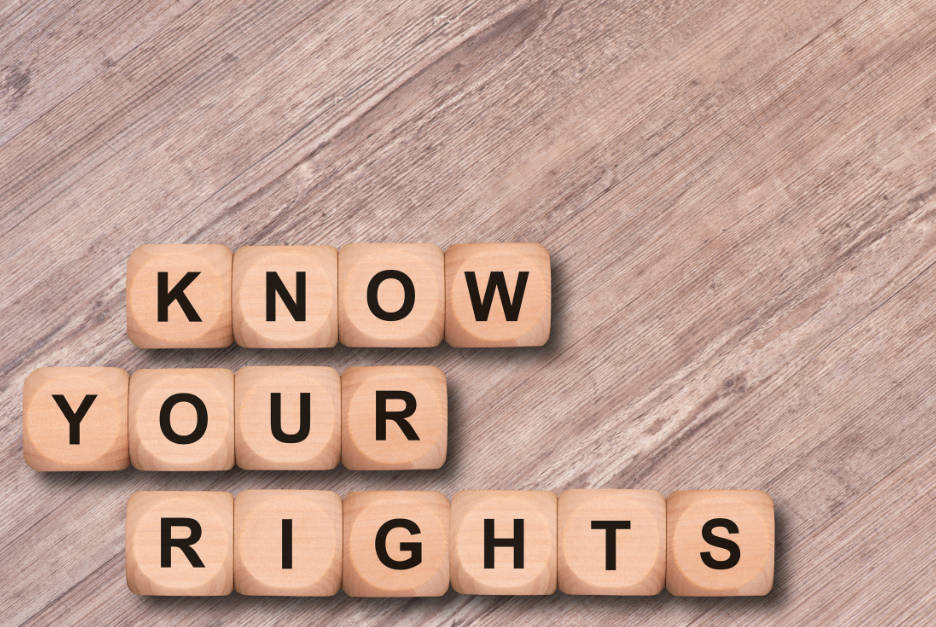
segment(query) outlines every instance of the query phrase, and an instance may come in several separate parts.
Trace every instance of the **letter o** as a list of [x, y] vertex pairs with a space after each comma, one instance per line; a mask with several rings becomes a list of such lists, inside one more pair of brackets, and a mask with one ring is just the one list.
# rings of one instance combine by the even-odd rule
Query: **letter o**
[[[207, 408], [201, 399], [193, 394], [185, 393], [179, 393], [171, 396], [164, 401], [160, 411], [160, 425], [163, 435], [169, 440], [177, 444], [190, 444], [199, 440], [206, 432], [208, 420]], [[189, 403], [195, 408], [197, 420], [196, 425], [192, 432], [187, 435], [180, 435], [173, 430], [171, 423], [171, 412], [175, 405], [180, 403]]]
[[[411, 279], [403, 272], [396, 270], [386, 270], [376, 273], [367, 286], [367, 300], [368, 306], [373, 315], [382, 320], [391, 322], [401, 320], [411, 313], [415, 304], [415, 287]], [[404, 302], [396, 312], [387, 312], [380, 305], [378, 299], [378, 291], [382, 282], [389, 279], [395, 279], [402, 285], [404, 292]]]

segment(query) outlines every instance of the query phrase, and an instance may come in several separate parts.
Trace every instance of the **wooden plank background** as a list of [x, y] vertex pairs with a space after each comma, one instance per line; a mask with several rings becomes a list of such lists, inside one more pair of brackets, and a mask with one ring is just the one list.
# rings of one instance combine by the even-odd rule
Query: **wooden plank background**
[[[935, 619], [936, 344], [936, 4], [931, 0], [676, 0], [582, 1], [404, 0], [396, 2], [6, 0], [0, 4], [0, 610], [3, 624], [484, 625], [592, 625], [932, 624]], [[124, 580], [124, 522], [126, 499], [135, 490], [360, 489], [551, 489], [575, 488], [751, 488], [769, 491], [777, 505], [777, 578], [766, 598], [723, 599], [467, 596], [391, 600], [247, 598], [143, 598], [129, 593]], [[39, 366], [229, 367], [280, 364], [328, 365], [435, 364], [447, 373], [451, 394], [450, 458], [441, 471], [393, 472], [60, 473], [36, 474], [22, 461], [21, 402], [23, 379]], [[143, 243], [330, 244], [415, 241], [448, 244], [481, 241], [541, 241], [553, 254], [553, 337], [544, 349], [391, 349], [142, 351], [132, 346], [125, 333], [125, 263], [132, 249]]]

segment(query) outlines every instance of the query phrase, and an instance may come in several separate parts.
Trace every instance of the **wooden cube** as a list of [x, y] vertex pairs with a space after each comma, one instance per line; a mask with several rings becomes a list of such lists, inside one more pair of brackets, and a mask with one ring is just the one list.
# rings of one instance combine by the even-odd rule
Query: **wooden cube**
[[597, 489], [565, 490], [558, 499], [558, 588], [566, 594], [636, 596], [659, 594], [664, 587], [666, 570], [666, 501], [659, 492], [647, 490]]
[[224, 369], [145, 369], [134, 372], [130, 378], [129, 399], [130, 461], [138, 470], [182, 471], [230, 470], [234, 465], [234, 376], [232, 371]]
[[444, 280], [444, 256], [440, 248], [432, 244], [350, 244], [341, 248], [338, 258], [339, 286], [339, 339], [343, 345], [353, 347], [432, 347], [440, 344], [444, 335], [445, 313]]
[[447, 389], [445, 375], [435, 366], [350, 367], [342, 375], [342, 439], [341, 452], [343, 465], [350, 470], [438, 469], [444, 464], [447, 452]]
[[305, 490], [247, 490], [239, 493], [234, 500], [234, 587], [240, 594], [258, 596], [332, 596], [340, 589], [342, 576], [342, 500], [333, 492]]
[[226, 596], [233, 590], [233, 497], [227, 492], [194, 492], [134, 492], [128, 501], [126, 525], [126, 576], [129, 589], [136, 594], [158, 596]]
[[675, 491], [667, 498], [667, 554], [666, 589], [675, 596], [763, 596], [772, 589], [774, 568], [774, 508], [772, 499], [765, 492], [750, 490]]
[[139, 348], [215, 348], [228, 347], [233, 342], [231, 294], [232, 272], [232, 251], [224, 245], [144, 245], [137, 248], [128, 259], [126, 291], [128, 337]]
[[235, 374], [235, 461], [239, 467], [251, 470], [328, 470], [336, 467], [341, 457], [341, 383], [338, 371], [327, 367], [288, 366], [284, 367], [243, 367]]
[[436, 597], [444, 595], [449, 590], [449, 526], [450, 504], [445, 495], [435, 492], [388, 491], [384, 492], [352, 492], [345, 497], [343, 504], [344, 535], [343, 590], [353, 597]]
[[554, 493], [545, 491], [460, 491], [452, 498], [452, 517], [450, 537], [451, 586], [460, 594], [507, 595], [549, 595], [555, 592], [557, 585], [557, 498]]
[[449, 247], [445, 254], [445, 340], [453, 347], [543, 346], [549, 339], [551, 319], [551, 270], [549, 253], [542, 245], [531, 243], [499, 244], [460, 244]]
[[233, 283], [232, 290], [234, 337], [239, 346], [255, 348], [319, 348], [336, 346], [338, 339], [338, 323], [337, 288], [338, 276], [337, 249], [330, 246], [246, 246], [238, 249], [233, 256]]
[[24, 383], [23, 402], [23, 452], [26, 463], [36, 471], [103, 471], [124, 470], [129, 464], [127, 415], [129, 374], [121, 368], [79, 367], [39, 368], [29, 375]]

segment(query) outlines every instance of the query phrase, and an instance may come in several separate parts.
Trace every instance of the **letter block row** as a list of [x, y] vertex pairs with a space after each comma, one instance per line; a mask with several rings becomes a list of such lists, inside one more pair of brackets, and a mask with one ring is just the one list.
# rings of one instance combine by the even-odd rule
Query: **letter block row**
[[444, 253], [437, 245], [421, 244], [349, 244], [338, 250], [330, 246], [246, 246], [233, 253], [224, 245], [142, 245], [128, 259], [126, 290], [128, 337], [140, 348], [220, 348], [236, 343], [250, 348], [318, 348], [335, 346], [337, 342], [353, 347], [433, 347], [445, 340], [454, 347], [542, 346], [549, 339], [551, 315], [551, 273], [549, 253], [542, 245], [530, 243], [453, 245]]
[[342, 588], [351, 597], [432, 597], [444, 595], [451, 585], [457, 593], [491, 595], [550, 595], [558, 589], [569, 595], [656, 595], [665, 587], [675, 596], [761, 596], [772, 590], [774, 563], [774, 506], [770, 497], [762, 491], [724, 490], [675, 492], [667, 499], [653, 490], [565, 490], [560, 497], [548, 491], [461, 491], [450, 501], [440, 492], [352, 492], [342, 501], [334, 492], [291, 490], [247, 490], [235, 496], [217, 492], [136, 492], [128, 501], [126, 535], [126, 570], [129, 589], [140, 595], [223, 596], [235, 590], [244, 595], [283, 596], [330, 596]]
[[448, 427], [448, 395], [445, 375], [435, 366], [398, 366], [349, 368], [340, 376], [333, 368], [290, 366], [286, 367], [243, 367], [237, 373], [224, 369], [140, 369], [129, 375], [121, 368], [38, 368], [25, 380], [23, 408], [23, 450], [26, 463], [37, 471], [107, 471], [124, 469], [130, 464], [140, 470], [179, 471], [227, 471], [235, 465], [248, 470], [329, 470], [341, 463], [350, 470], [438, 469], [444, 464], [447, 453]]

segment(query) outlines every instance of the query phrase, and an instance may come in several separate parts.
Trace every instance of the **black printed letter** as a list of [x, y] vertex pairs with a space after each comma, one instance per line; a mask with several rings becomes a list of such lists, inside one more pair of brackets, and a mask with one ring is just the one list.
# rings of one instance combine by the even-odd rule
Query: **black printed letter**
[[702, 536], [704, 541], [709, 544], [729, 551], [729, 556], [724, 562], [713, 559], [710, 552], [704, 552], [700, 554], [703, 562], [707, 567], [717, 570], [727, 570], [737, 565], [740, 560], [740, 547], [731, 540], [714, 535], [713, 530], [717, 528], [725, 528], [729, 534], [739, 534], [739, 528], [733, 521], [723, 518], [716, 518], [705, 523], [702, 530]]
[[79, 406], [78, 410], [73, 412], [64, 395], [55, 394], [53, 398], [69, 423], [69, 445], [76, 445], [80, 443], [80, 422], [87, 413], [96, 397], [96, 395], [86, 395]]
[[616, 530], [626, 530], [630, 529], [630, 521], [591, 521], [591, 529], [604, 529], [606, 532], [606, 570], [616, 570]]
[[[420, 439], [414, 429], [406, 419], [415, 413], [417, 405], [414, 395], [405, 391], [376, 391], [376, 440], [381, 441], [387, 440], [387, 421], [391, 420], [397, 423], [407, 440], [416, 441]], [[390, 399], [404, 400], [405, 407], [402, 411], [391, 412], [387, 410], [387, 402]]]
[[310, 430], [310, 393], [300, 393], [300, 424], [296, 433], [291, 435], [285, 433], [282, 428], [281, 411], [281, 393], [271, 393], [271, 428], [274, 438], [279, 441], [285, 443], [300, 443], [308, 437]]
[[292, 543], [292, 519], [282, 519], [282, 569], [292, 569]]
[[[167, 439], [177, 444], [190, 444], [199, 440], [206, 433], [208, 417], [207, 409], [203, 401], [195, 395], [187, 393], [180, 393], [170, 396], [163, 404], [160, 411], [160, 425], [162, 432]], [[188, 435], [179, 435], [173, 429], [171, 423], [171, 412], [174, 406], [179, 403], [189, 403], [195, 408], [197, 421], [194, 430]]]
[[[171, 568], [171, 550], [173, 546], [180, 549], [193, 567], [198, 568], [205, 568], [204, 564], [195, 551], [191, 546], [199, 541], [202, 534], [201, 526], [196, 520], [189, 518], [161, 518], [161, 568]], [[172, 527], [187, 527], [191, 530], [188, 538], [171, 538]]]
[[177, 301], [188, 321], [201, 322], [201, 319], [183, 291], [199, 276], [200, 272], [188, 272], [170, 291], [168, 287], [168, 272], [157, 272], [157, 321], [162, 322], [168, 322], [168, 307], [173, 301]]
[[422, 562], [422, 544], [418, 542], [400, 542], [400, 551], [409, 551], [411, 555], [407, 559], [400, 561], [392, 559], [387, 552], [386, 543], [390, 531], [397, 528], [402, 528], [406, 530], [412, 535], [419, 535], [421, 531], [416, 523], [407, 519], [392, 519], [381, 526], [376, 534], [375, 545], [377, 555], [382, 564], [394, 570], [404, 570], [414, 568]]
[[276, 310], [275, 297], [277, 293], [295, 321], [306, 321], [306, 272], [296, 272], [296, 299], [292, 298], [277, 272], [267, 271], [266, 276], [266, 321], [276, 321]]
[[499, 294], [506, 321], [517, 321], [519, 316], [529, 272], [525, 271], [519, 272], [514, 296], [511, 300], [508, 290], [504, 273], [500, 271], [491, 272], [489, 278], [483, 300], [481, 298], [475, 272], [465, 272], [465, 277], [476, 321], [487, 321], [493, 302], [495, 289]]
[[[370, 311], [378, 318], [385, 321], [397, 321], [406, 317], [413, 309], [415, 302], [415, 288], [411, 279], [401, 271], [393, 270], [386, 270], [377, 273], [371, 280], [367, 289], [367, 301]], [[381, 283], [388, 279], [394, 279], [400, 282], [404, 291], [404, 300], [399, 310], [395, 312], [386, 312], [380, 305], [378, 299], [378, 291]]]
[[484, 519], [484, 569], [495, 569], [495, 547], [510, 547], [514, 549], [514, 569], [524, 569], [524, 519], [514, 519], [514, 538], [494, 538], [494, 531], [495, 523], [494, 519]]

